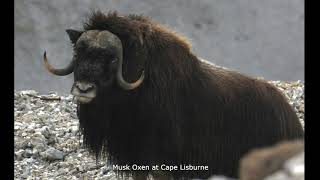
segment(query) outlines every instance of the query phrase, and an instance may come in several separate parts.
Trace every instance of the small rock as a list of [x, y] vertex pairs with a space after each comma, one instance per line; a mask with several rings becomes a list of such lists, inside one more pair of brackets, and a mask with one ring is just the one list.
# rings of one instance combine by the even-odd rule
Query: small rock
[[67, 168], [63, 169], [59, 169], [58, 172], [59, 175], [64, 175], [68, 173], [69, 169]]
[[26, 149], [22, 155], [23, 157], [28, 158], [32, 156], [33, 155], [32, 150], [28, 149]]
[[23, 155], [25, 150], [22, 149], [14, 153], [17, 160], [19, 160], [23, 159]]
[[82, 166], [80, 166], [76, 168], [78, 172], [79, 170], [81, 173], [84, 169]]
[[51, 134], [48, 127], [47, 126], [43, 126], [45, 127], [42, 127], [40, 131], [43, 136], [47, 139], [49, 139], [51, 135]]
[[66, 107], [65, 109], [64, 107], [64, 111], [68, 113], [72, 112], [72, 110], [71, 109]]
[[86, 165], [86, 169], [89, 170], [96, 169], [97, 167], [95, 163], [87, 163]]
[[68, 175], [75, 174], [79, 171], [76, 169], [77, 168], [73, 169], [67, 173], [70, 174]]
[[63, 160], [65, 155], [64, 153], [54, 148], [50, 147], [49, 149], [44, 152], [40, 153], [41, 156], [45, 159], [50, 161], [57, 160]]
[[79, 129], [78, 130], [78, 126], [72, 126], [71, 129], [72, 134], [73, 133], [77, 133]]
[[47, 141], [47, 144], [50, 145], [54, 145], [57, 141], [55, 137], [52, 136], [51, 135]]
[[34, 90], [23, 90], [25, 91], [20, 91], [20, 94], [23, 95], [36, 95], [39, 93]]
[[34, 160], [31, 156], [29, 159], [28, 157], [25, 161], [29, 164], [33, 164], [35, 160], [35, 158]]
[[24, 141], [16, 142], [15, 144], [17, 149], [22, 149], [33, 148], [33, 146], [30, 142], [29, 140], [22, 140]]
[[38, 158], [39, 156], [39, 150], [36, 148], [35, 147], [32, 151], [32, 157], [34, 158]]
[[21, 175], [21, 177], [26, 179], [27, 178], [30, 176], [30, 172], [31, 171], [27, 170]]
[[31, 137], [30, 142], [32, 146], [32, 147], [41, 146], [45, 145], [46, 144], [46, 140], [44, 136], [40, 134], [40, 135], [35, 134], [33, 135], [35, 136]]
[[27, 109], [25, 104], [23, 104], [17, 108], [17, 111], [23, 111]]
[[106, 167], [102, 167], [101, 170], [101, 174], [105, 175], [109, 173], [107, 172], [110, 172], [110, 169]]

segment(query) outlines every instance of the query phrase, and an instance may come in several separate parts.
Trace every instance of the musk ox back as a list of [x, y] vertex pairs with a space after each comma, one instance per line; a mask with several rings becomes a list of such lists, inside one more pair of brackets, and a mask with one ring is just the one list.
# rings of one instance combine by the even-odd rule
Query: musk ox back
[[[116, 13], [103, 14], [99, 10], [91, 15], [81, 31], [66, 30], [74, 47], [74, 56], [69, 66], [64, 69], [55, 69], [49, 64], [45, 54], [44, 59], [47, 69], [55, 75], [66, 75], [74, 72], [74, 82], [71, 93], [78, 99], [78, 106], [77, 110], [85, 146], [98, 157], [106, 156], [110, 165], [144, 165], [148, 166], [157, 165], [177, 165], [208, 166], [208, 170], [201, 170], [187, 171], [179, 169], [174, 171], [162, 171], [159, 177], [172, 177], [176, 179], [191, 178], [207, 178], [213, 174], [221, 174], [233, 177], [237, 177], [239, 159], [252, 148], [269, 146], [280, 141], [300, 138], [304, 136], [303, 130], [295, 113], [282, 94], [273, 86], [264, 81], [249, 77], [234, 71], [213, 66], [199, 59], [191, 52], [189, 43], [180, 35], [146, 17], [133, 15], [121, 16]], [[143, 179], [150, 173], [154, 173], [151, 169], [143, 171], [118, 171], [119, 174], [128, 175]]]

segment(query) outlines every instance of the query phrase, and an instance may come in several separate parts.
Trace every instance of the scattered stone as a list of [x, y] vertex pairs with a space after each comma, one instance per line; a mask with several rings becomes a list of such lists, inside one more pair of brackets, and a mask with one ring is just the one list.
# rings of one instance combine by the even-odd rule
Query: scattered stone
[[23, 149], [19, 149], [21, 150], [17, 151], [14, 153], [15, 155], [16, 160], [19, 160], [17, 161], [22, 160], [23, 157], [22, 157], [24, 153], [24, 150]]
[[22, 156], [26, 158], [30, 158], [31, 157], [33, 153], [32, 154], [32, 150], [28, 149], [26, 149], [22, 155]]
[[47, 139], [49, 139], [51, 135], [51, 134], [47, 126], [43, 126], [45, 127], [42, 127], [40, 131], [43, 136]]
[[51, 147], [49, 149], [44, 152], [40, 153], [41, 156], [45, 159], [50, 161], [59, 160], [63, 160], [64, 156], [65, 156], [64, 153], [58, 150]]

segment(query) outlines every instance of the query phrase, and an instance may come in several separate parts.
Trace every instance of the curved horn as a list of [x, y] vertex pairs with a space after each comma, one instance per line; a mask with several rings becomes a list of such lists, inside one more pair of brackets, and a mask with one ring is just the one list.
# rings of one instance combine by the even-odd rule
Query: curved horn
[[44, 52], [43, 61], [44, 59], [44, 64], [47, 70], [53, 74], [56, 75], [60, 76], [64, 76], [69, 74], [73, 72], [74, 68], [74, 60], [72, 60], [72, 61], [66, 68], [62, 69], [56, 69], [49, 64], [48, 61], [47, 57], [46, 56], [46, 52]]
[[122, 52], [119, 59], [119, 61], [117, 73], [117, 79], [119, 86], [126, 90], [131, 90], [136, 88], [140, 86], [144, 79], [144, 70], [142, 73], [139, 79], [136, 81], [132, 83], [129, 83], [124, 80], [122, 73], [122, 67], [123, 63]]

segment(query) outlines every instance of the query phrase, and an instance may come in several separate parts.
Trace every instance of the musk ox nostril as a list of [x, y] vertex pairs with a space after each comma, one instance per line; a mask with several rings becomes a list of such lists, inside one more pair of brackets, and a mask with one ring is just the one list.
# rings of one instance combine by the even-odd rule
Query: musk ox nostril
[[94, 87], [94, 85], [93, 84], [85, 83], [77, 82], [79, 83], [75, 83], [77, 84], [75, 85], [78, 90], [83, 93], [85, 93], [93, 89]]

